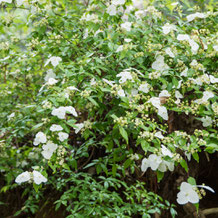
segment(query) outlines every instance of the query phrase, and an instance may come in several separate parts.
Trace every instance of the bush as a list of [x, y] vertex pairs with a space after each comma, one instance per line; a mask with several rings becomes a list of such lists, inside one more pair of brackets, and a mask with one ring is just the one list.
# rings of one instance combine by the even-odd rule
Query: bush
[[[217, 79], [216, 74], [216, 58], [218, 49], [216, 28], [217, 14], [211, 0], [205, 5], [188, 2], [128, 0], [97, 1], [23, 1], [16, 1], [1, 1], [1, 19], [0, 30], [2, 34], [0, 46], [1, 83], [0, 87], [2, 99], [0, 112], [1, 122], [1, 152], [0, 167], [3, 178], [1, 192], [10, 195], [15, 189], [19, 194], [19, 200], [12, 213], [27, 215], [41, 213], [49, 218], [48, 211], [43, 210], [50, 200], [50, 209], [61, 211], [64, 217], [150, 217], [154, 214], [176, 215], [175, 204], [194, 203], [197, 208], [204, 193], [193, 177], [198, 176], [191, 173], [193, 158], [199, 165], [199, 153], [204, 151], [206, 155], [217, 152], [216, 126], [218, 106], [216, 102]], [[168, 178], [175, 179], [172, 189], [173, 197], [167, 199], [161, 196], [163, 182]], [[182, 179], [178, 180], [181, 170], [183, 175]], [[1, 203], [7, 208], [8, 201]], [[210, 187], [202, 186], [212, 191]], [[176, 190], [180, 185], [180, 191]]]

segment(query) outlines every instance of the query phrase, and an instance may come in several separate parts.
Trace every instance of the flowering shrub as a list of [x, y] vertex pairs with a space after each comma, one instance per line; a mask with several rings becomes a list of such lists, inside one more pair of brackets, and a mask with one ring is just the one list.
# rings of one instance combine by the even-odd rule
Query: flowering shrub
[[[191, 5], [187, 2], [129, 0], [93, 1], [11, 1], [1, 0], [0, 4], [1, 10], [1, 41], [0, 46], [1, 83], [0, 87], [2, 99], [0, 112], [1, 120], [1, 173], [4, 177], [4, 185], [0, 192], [9, 192], [15, 188], [23, 191], [22, 208], [16, 208], [16, 215], [40, 212], [39, 205], [46, 204], [47, 192], [56, 195], [51, 197], [57, 211], [63, 208], [63, 217], [132, 217], [138, 215], [149, 218], [153, 214], [170, 214], [174, 217], [176, 213], [174, 204], [194, 203], [197, 208], [201, 197], [194, 180], [190, 175], [193, 160], [200, 164], [199, 152], [203, 152], [207, 155], [218, 152], [216, 133], [216, 125], [218, 109], [216, 92], [217, 88], [216, 58], [218, 49], [217, 34], [214, 27], [217, 19], [217, 13], [213, 8], [212, 1], [203, 8]], [[161, 189], [157, 186], [170, 175], [175, 178], [176, 192], [172, 199], [161, 198]], [[182, 181], [178, 182], [176, 176], [183, 171]], [[202, 186], [213, 192], [209, 186]]]

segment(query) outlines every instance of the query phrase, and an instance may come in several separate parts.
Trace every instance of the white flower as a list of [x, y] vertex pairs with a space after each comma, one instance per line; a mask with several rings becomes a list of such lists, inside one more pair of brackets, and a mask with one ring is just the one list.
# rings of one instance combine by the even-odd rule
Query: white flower
[[161, 71], [161, 72], [166, 70], [170, 68], [169, 67], [165, 62], [164, 64], [164, 57], [160, 55], [156, 58], [155, 62], [152, 63], [152, 69], [159, 71]]
[[112, 4], [115, 5], [121, 5], [125, 4], [125, 0], [112, 0]]
[[161, 149], [162, 153], [164, 156], [168, 156], [172, 158], [173, 156], [172, 152], [167, 148], [163, 145], [161, 145]]
[[42, 147], [43, 151], [41, 152], [44, 158], [46, 159], [50, 159], [53, 154], [56, 150], [58, 146], [57, 145], [50, 141], [48, 141], [47, 144], [43, 145]]
[[79, 89], [77, 89], [77, 88], [73, 86], [70, 86], [66, 88], [67, 90], [74, 91], [79, 91]]
[[212, 75], [210, 75], [209, 78], [210, 78], [210, 82], [214, 84], [214, 83], [218, 83], [218, 78], [216, 78]]
[[60, 63], [58, 62], [62, 61], [62, 58], [54, 56], [50, 58], [49, 58], [45, 64], [44, 66], [48, 65], [50, 63], [51, 61], [51, 64], [55, 67]]
[[193, 39], [189, 39], [188, 41], [190, 46], [191, 46], [192, 53], [195, 54], [196, 54], [199, 48], [199, 46]]
[[190, 36], [186, 34], [178, 34], [177, 39], [177, 40], [181, 41], [185, 40], [189, 40], [190, 38]]
[[135, 12], [135, 15], [137, 19], [143, 18], [146, 14], [146, 11], [144, 10], [139, 10]]
[[125, 93], [123, 89], [119, 89], [117, 94], [119, 95], [117, 96], [124, 97], [125, 97]]
[[123, 50], [123, 45], [121, 45], [117, 48], [116, 52], [124, 51]]
[[45, 84], [49, 85], [53, 85], [57, 83], [59, 81], [53, 78], [49, 78], [47, 83]]
[[183, 98], [183, 96], [180, 92], [176, 90], [175, 93], [175, 97], [178, 99]]
[[159, 93], [159, 97], [170, 97], [172, 95], [166, 90], [162, 90], [160, 94]]
[[66, 106], [65, 109], [65, 111], [70, 113], [76, 117], [78, 116], [78, 115], [74, 107], [70, 106]]
[[132, 39], [127, 38], [125, 39], [123, 40], [128, 43], [132, 41]]
[[150, 102], [153, 106], [157, 108], [161, 107], [161, 105], [160, 98], [156, 97], [151, 97], [153, 98], [150, 98], [148, 102]]
[[70, 106], [66, 106], [66, 107], [61, 106], [61, 107], [53, 109], [52, 113], [50, 113], [54, 116], [56, 116], [60, 119], [64, 119], [66, 114], [66, 112], [70, 113], [75, 116], [77, 117], [78, 115], [74, 107]]
[[33, 143], [35, 146], [40, 144], [41, 143], [46, 143], [47, 139], [45, 134], [42, 132], [38, 132], [36, 135]]
[[149, 164], [152, 170], [155, 170], [153, 171], [158, 170], [156, 169], [160, 166], [159, 165], [162, 161], [161, 157], [156, 155], [157, 154], [151, 154], [148, 159]]
[[160, 139], [163, 139], [164, 137], [161, 132], [162, 131], [159, 131], [155, 133], [154, 136]]
[[16, 183], [20, 184], [24, 182], [26, 182], [30, 180], [30, 173], [26, 171], [22, 173], [17, 176], [15, 180]]
[[77, 127], [74, 128], [75, 130], [76, 135], [84, 126], [84, 123], [79, 123], [77, 124], [73, 124]]
[[124, 83], [128, 80], [132, 80], [133, 78], [131, 74], [132, 73], [128, 71], [124, 71], [116, 75], [116, 77], [121, 77], [119, 81], [119, 83]]
[[209, 99], [214, 97], [214, 96], [213, 92], [209, 91], [204, 91], [203, 94], [202, 100], [205, 102], [209, 100]]
[[212, 121], [211, 117], [206, 116], [206, 117], [201, 118], [202, 123], [203, 121], [203, 126], [206, 127], [210, 126], [212, 124], [213, 120]]
[[143, 93], [148, 93], [149, 91], [149, 84], [148, 83], [144, 83], [140, 85], [138, 89], [140, 91], [145, 92]]
[[170, 47], [169, 47], [165, 49], [166, 55], [167, 53], [170, 57], [174, 58], [175, 56]]
[[206, 16], [206, 14], [197, 12], [193, 14], [191, 14], [186, 17], [188, 22], [190, 22], [196, 18], [205, 18]]
[[166, 36], [168, 34], [173, 30], [177, 30], [176, 29], [175, 25], [174, 25], [167, 23], [162, 27], [163, 32]]
[[56, 76], [56, 74], [52, 71], [54, 70], [50, 69], [47, 71], [47, 73], [44, 79], [46, 82], [51, 78], [53, 78], [53, 80]]
[[60, 131], [64, 129], [59, 125], [54, 124], [50, 127], [50, 131], [54, 132], [55, 131]]
[[146, 172], [148, 167], [150, 167], [150, 166], [149, 162], [147, 158], [144, 158], [142, 161], [141, 168], [142, 172]]
[[56, 116], [60, 119], [64, 119], [65, 117], [66, 112], [65, 107], [61, 106], [61, 107], [53, 109], [52, 113], [50, 113], [54, 116]]
[[196, 54], [199, 48], [199, 46], [194, 40], [190, 38], [190, 36], [186, 34], [180, 34], [177, 36], [177, 40], [182, 41], [184, 40], [189, 42], [189, 44], [191, 47], [192, 53], [195, 54]]
[[125, 30], [126, 31], [130, 31], [131, 29], [132, 23], [127, 21], [127, 22], [121, 24], [121, 29]]
[[108, 6], [107, 11], [108, 14], [112, 16], [115, 16], [117, 12], [116, 10], [116, 6], [114, 4], [110, 4], [112, 5]]
[[59, 139], [62, 143], [64, 140], [68, 139], [69, 135], [69, 134], [62, 132], [60, 132], [58, 133]]
[[23, 4], [24, 0], [16, 0], [17, 4], [17, 6], [21, 6]]
[[177, 195], [177, 200], [178, 204], [182, 204], [182, 205], [187, 203], [189, 202], [194, 204], [199, 202], [199, 198], [198, 194], [193, 190], [194, 186], [193, 186], [190, 184], [186, 182], [182, 182], [181, 186], [180, 187], [180, 191]]
[[162, 117], [164, 120], [168, 120], [168, 115], [166, 107], [162, 106], [158, 108], [158, 115]]
[[114, 81], [110, 81], [106, 79], [103, 78], [102, 80], [106, 83], [111, 86], [113, 86]]
[[34, 183], [36, 183], [38, 185], [42, 183], [43, 181], [44, 183], [47, 182], [47, 178], [46, 178], [39, 172], [34, 170], [33, 173], [33, 177]]

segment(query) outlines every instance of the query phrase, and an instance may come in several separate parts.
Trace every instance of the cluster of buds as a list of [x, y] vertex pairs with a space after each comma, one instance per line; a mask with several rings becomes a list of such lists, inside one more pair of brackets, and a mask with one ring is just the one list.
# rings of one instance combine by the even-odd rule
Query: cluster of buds
[[161, 75], [161, 73], [156, 71], [152, 71], [154, 72], [149, 73], [149, 78], [152, 79], [158, 79]]
[[145, 131], [144, 132], [140, 132], [138, 138], [146, 138], [148, 142], [149, 141], [152, 141], [154, 138], [154, 133], [153, 132]]
[[64, 157], [66, 152], [66, 148], [65, 150], [64, 145], [63, 147], [62, 145], [58, 147], [57, 154], [56, 164], [63, 165], [64, 161]]
[[183, 159], [181, 155], [177, 153], [175, 153], [174, 155], [173, 153], [173, 158], [172, 159], [177, 162], [179, 162]]
[[85, 90], [80, 93], [81, 97], [87, 98], [88, 96], [89, 98], [92, 91], [90, 90]]
[[39, 45], [40, 43], [38, 38], [34, 38], [36, 39], [32, 39], [31, 42], [29, 42], [28, 46], [31, 47], [35, 47]]
[[139, 126], [143, 125], [143, 121], [141, 119], [137, 118], [136, 118], [134, 122], [135, 126], [135, 128]]
[[92, 122], [90, 120], [86, 120], [85, 122], [84, 120], [84, 129], [91, 129], [92, 127]]
[[195, 128], [194, 135], [198, 137], [200, 136], [204, 137], [202, 136], [207, 137], [209, 136], [209, 133], [208, 132], [197, 129], [196, 130]]
[[120, 117], [116, 119], [113, 121], [121, 126], [127, 126], [128, 124], [128, 122], [127, 117]]
[[144, 52], [137, 52], [134, 56], [135, 58], [139, 57], [143, 57], [144, 56]]

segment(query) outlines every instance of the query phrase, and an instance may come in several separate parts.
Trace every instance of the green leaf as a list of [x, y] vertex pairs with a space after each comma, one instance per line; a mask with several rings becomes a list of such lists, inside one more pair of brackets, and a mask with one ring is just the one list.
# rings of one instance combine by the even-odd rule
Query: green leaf
[[128, 144], [128, 135], [126, 131], [123, 127], [119, 126], [119, 129], [120, 133], [124, 139], [125, 139], [127, 144]]
[[164, 172], [157, 171], [157, 175], [158, 183], [161, 181], [164, 176]]
[[189, 177], [187, 180], [189, 184], [194, 185], [196, 185], [196, 181], [193, 177]]
[[192, 155], [195, 160], [199, 163], [199, 156], [197, 152], [195, 153], [192, 154]]
[[180, 162], [181, 166], [185, 169], [186, 172], [188, 172], [188, 166], [185, 160], [183, 158]]
[[131, 159], [127, 159], [124, 163], [123, 165], [124, 169], [128, 168], [132, 162], [132, 160]]

